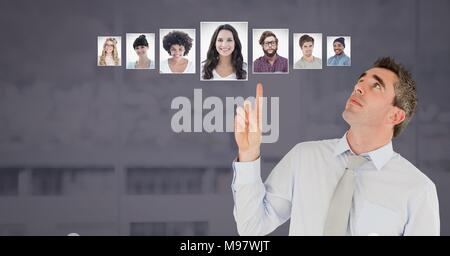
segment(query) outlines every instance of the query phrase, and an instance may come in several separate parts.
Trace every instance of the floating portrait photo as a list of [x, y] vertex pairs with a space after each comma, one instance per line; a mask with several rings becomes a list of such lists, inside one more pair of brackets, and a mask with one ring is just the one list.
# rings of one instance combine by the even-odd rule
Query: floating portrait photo
[[351, 66], [351, 36], [327, 36], [327, 66]]
[[203, 81], [244, 81], [248, 80], [248, 22], [201, 22], [200, 26], [201, 40], [200, 69], [200, 79]]
[[121, 36], [97, 36], [97, 50], [98, 48], [97, 54], [98, 58], [97, 59], [97, 66], [121, 66]]
[[289, 74], [289, 29], [253, 29], [252, 34], [252, 45], [253, 73], [258, 74], [271, 74], [275, 73], [282, 74]]
[[293, 33], [293, 69], [322, 69], [322, 33]]
[[126, 69], [141, 69], [146, 70], [151, 69], [155, 69], [155, 33], [126, 33], [126, 60], [127, 62]]
[[159, 36], [159, 72], [162, 74], [195, 74], [196, 70], [196, 41], [195, 39], [196, 29], [160, 29]]

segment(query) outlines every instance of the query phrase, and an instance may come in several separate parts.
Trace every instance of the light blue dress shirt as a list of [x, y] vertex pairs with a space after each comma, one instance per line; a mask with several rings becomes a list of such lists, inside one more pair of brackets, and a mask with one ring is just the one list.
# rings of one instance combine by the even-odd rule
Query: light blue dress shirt
[[[260, 159], [250, 162], [233, 162], [234, 173], [232, 187], [234, 202], [234, 214], [239, 235], [267, 235], [290, 218], [290, 226], [289, 235], [322, 235], [329, 205], [335, 188], [345, 169], [348, 157], [352, 153], [345, 135], [340, 139], [335, 139], [300, 143], [290, 150], [274, 168], [264, 184], [261, 180], [260, 170]], [[440, 225], [438, 201], [435, 184], [407, 160], [393, 150], [391, 141], [382, 147], [362, 155], [371, 160], [355, 170], [355, 188], [347, 235], [440, 235]]]
[[327, 60], [327, 65], [330, 66], [351, 66], [351, 61], [350, 57], [349, 57], [344, 53], [340, 54], [342, 55], [335, 55], [331, 57]]

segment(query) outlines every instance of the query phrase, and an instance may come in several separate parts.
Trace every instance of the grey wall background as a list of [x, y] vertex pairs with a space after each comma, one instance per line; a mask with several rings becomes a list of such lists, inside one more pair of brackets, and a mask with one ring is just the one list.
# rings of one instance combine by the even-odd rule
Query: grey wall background
[[[419, 112], [404, 134], [394, 141], [395, 150], [407, 158], [433, 180], [437, 186], [440, 201], [442, 234], [450, 235], [450, 112], [448, 75], [450, 71], [450, 35], [446, 32], [450, 21], [450, 1], [382, 1], [329, 1], [173, 1], [21, 1], [1, 0], [0, 5], [1, 54], [0, 62], [0, 235], [65, 235], [73, 231], [85, 235], [237, 235], [232, 213], [233, 203], [229, 187], [231, 180], [230, 164], [236, 153], [232, 134], [222, 133], [173, 134], [170, 127], [170, 101], [181, 94], [193, 98], [193, 88], [202, 88], [204, 96], [253, 96], [256, 81], [264, 81], [266, 95], [280, 97], [280, 137], [277, 143], [263, 145], [263, 172], [266, 176], [277, 161], [295, 144], [302, 141], [340, 137], [348, 127], [341, 118], [341, 111], [358, 75], [372, 64], [377, 57], [391, 55], [410, 68], [418, 83], [419, 99]], [[126, 32], [152, 32], [158, 34], [160, 28], [196, 28], [198, 42], [200, 21], [249, 21], [249, 28], [289, 28], [291, 36], [295, 32], [323, 32], [324, 42], [327, 35], [350, 35], [352, 39], [352, 66], [347, 68], [326, 67], [322, 70], [291, 70], [290, 75], [251, 75], [248, 82], [199, 82], [199, 74], [180, 76], [159, 75], [156, 71], [136, 71], [119, 68], [100, 68], [96, 66], [97, 35], [121, 35], [124, 41]], [[287, 225], [283, 225], [273, 235], [287, 235]]]

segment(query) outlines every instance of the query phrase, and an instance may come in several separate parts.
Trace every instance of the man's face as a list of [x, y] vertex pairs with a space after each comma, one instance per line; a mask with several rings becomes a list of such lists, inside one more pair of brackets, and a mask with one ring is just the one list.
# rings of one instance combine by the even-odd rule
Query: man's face
[[391, 126], [395, 125], [396, 120], [393, 120], [393, 114], [398, 112], [399, 108], [393, 106], [393, 103], [395, 95], [394, 86], [398, 79], [397, 75], [388, 69], [380, 68], [371, 68], [362, 74], [358, 80], [351, 95], [347, 101], [343, 113], [344, 120], [351, 126], [355, 125], [360, 126], [372, 127]]
[[334, 42], [333, 44], [333, 48], [336, 55], [339, 55], [343, 53], [345, 47], [339, 42]]
[[312, 54], [314, 47], [314, 46], [313, 42], [304, 42], [302, 47], [301, 48], [302, 51], [304, 56], [306, 57], [310, 57]]
[[263, 43], [263, 48], [264, 54], [268, 57], [273, 57], [277, 52], [277, 42], [275, 37], [271, 36], [267, 37], [266, 37]]

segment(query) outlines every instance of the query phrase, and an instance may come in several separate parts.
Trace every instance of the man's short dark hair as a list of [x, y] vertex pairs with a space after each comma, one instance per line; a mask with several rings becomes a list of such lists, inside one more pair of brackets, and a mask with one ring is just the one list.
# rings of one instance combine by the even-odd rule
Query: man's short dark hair
[[416, 85], [409, 71], [400, 64], [396, 62], [393, 58], [389, 57], [384, 57], [379, 59], [374, 63], [373, 67], [383, 68], [391, 71], [397, 75], [398, 81], [394, 85], [395, 97], [394, 95], [393, 105], [405, 111], [405, 120], [402, 122], [394, 126], [393, 137], [397, 137], [405, 128], [410, 121], [416, 110], [417, 102]]
[[165, 35], [163, 39], [163, 47], [168, 53], [170, 56], [170, 49], [172, 45], [180, 45], [184, 46], [185, 50], [184, 55], [185, 57], [187, 55], [192, 47], [192, 43], [193, 39], [186, 33], [181, 31], [172, 31]]
[[305, 42], [312, 42], [314, 45], [314, 38], [308, 35], [304, 35], [300, 37], [299, 42], [300, 47], [302, 47]]
[[264, 31], [261, 35], [259, 40], [259, 44], [262, 45], [263, 45], [266, 38], [272, 36], [275, 38], [276, 43], [278, 43], [278, 39], [275, 34], [271, 31]]

